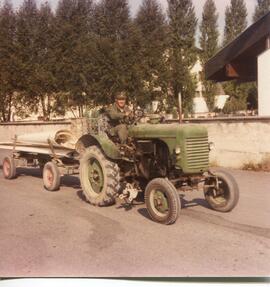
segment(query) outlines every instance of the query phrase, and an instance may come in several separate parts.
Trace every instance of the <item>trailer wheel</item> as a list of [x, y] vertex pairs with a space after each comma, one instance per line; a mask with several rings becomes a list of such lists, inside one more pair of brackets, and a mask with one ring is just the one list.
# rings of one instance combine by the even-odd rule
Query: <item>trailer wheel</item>
[[51, 191], [55, 191], [59, 189], [60, 185], [60, 174], [59, 170], [57, 166], [54, 162], [47, 162], [44, 167], [43, 170], [43, 180], [44, 186], [47, 190]]
[[86, 149], [80, 161], [80, 179], [83, 192], [88, 202], [89, 202], [93, 205], [102, 206], [107, 206], [111, 205], [115, 203], [115, 199], [118, 193], [120, 187], [119, 182], [120, 178], [119, 169], [118, 165], [105, 157], [100, 148], [96, 146], [91, 146]]
[[149, 182], [145, 190], [145, 201], [148, 212], [151, 218], [155, 221], [159, 223], [166, 224], [170, 224], [174, 223], [177, 219], [179, 215], [181, 207], [180, 199], [176, 189], [172, 183], [168, 179], [160, 178], [156, 178]]
[[238, 185], [233, 176], [229, 173], [225, 171], [216, 171], [213, 176], [206, 179], [205, 184], [204, 190], [205, 198], [208, 203], [211, 207], [213, 209], [217, 211], [223, 212], [227, 212], [232, 210], [237, 204], [239, 199], [239, 190]]
[[13, 157], [9, 156], [8, 156], [4, 158], [3, 163], [3, 172], [4, 178], [9, 179], [14, 179], [16, 176], [16, 167], [15, 162]]

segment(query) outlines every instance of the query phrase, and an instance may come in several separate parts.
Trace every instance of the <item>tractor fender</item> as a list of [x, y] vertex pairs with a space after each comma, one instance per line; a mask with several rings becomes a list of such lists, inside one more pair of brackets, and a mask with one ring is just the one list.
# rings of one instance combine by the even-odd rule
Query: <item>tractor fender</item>
[[119, 150], [115, 144], [106, 136], [102, 135], [94, 135], [86, 134], [79, 138], [76, 144], [75, 150], [79, 152], [79, 153], [84, 149], [93, 145], [95, 145], [99, 146], [107, 157], [111, 159], [116, 160], [121, 158], [121, 155]]

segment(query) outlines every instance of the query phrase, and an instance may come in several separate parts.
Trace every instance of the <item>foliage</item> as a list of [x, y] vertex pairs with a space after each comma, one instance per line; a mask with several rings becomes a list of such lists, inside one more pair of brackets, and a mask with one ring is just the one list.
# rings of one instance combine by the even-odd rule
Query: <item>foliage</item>
[[190, 68], [194, 65], [197, 59], [197, 52], [195, 46], [195, 36], [197, 21], [195, 14], [194, 7], [191, 0], [168, 0], [169, 33], [169, 58], [170, 74], [169, 76], [172, 93], [175, 103], [179, 93], [181, 93], [184, 113], [192, 112], [193, 103], [193, 99], [195, 92], [196, 83], [190, 72]]
[[[230, 6], [226, 8], [225, 16], [226, 16], [225, 20], [224, 39], [224, 45], [228, 44], [233, 40], [246, 28], [247, 24], [247, 10], [245, 4], [243, 0], [231, 0]], [[231, 97], [227, 102], [224, 107], [223, 111], [226, 113], [234, 113], [240, 110], [246, 110], [248, 106], [247, 100], [249, 96], [253, 95], [253, 97], [255, 96], [254, 91], [254, 83], [239, 83], [236, 81], [232, 81], [223, 85], [226, 94], [230, 95]]]
[[109, 103], [113, 100], [116, 93], [125, 90], [131, 101], [140, 101], [142, 92], [143, 84], [141, 65], [143, 58], [141, 53], [142, 49], [142, 35], [139, 29], [133, 22], [130, 16], [129, 8], [127, 0], [104, 0], [96, 5], [95, 10], [94, 17], [96, 41], [96, 48], [94, 61], [95, 65], [95, 87], [96, 102], [103, 103]]
[[15, 77], [16, 63], [16, 52], [14, 43], [15, 35], [15, 16], [12, 7], [10, 3], [6, 1], [3, 6], [0, 10], [0, 56], [0, 99], [1, 103], [0, 114], [0, 118], [4, 121], [9, 121], [11, 118], [11, 110], [12, 104], [14, 97], [14, 93], [16, 89], [16, 81]]
[[247, 9], [244, 0], [231, 0], [230, 4], [231, 5], [226, 7], [225, 14], [225, 21], [224, 36], [223, 43], [224, 47], [226, 45], [236, 38], [247, 26]]
[[[200, 54], [200, 58], [203, 66], [218, 50], [218, 38], [219, 36], [217, 20], [218, 20], [218, 15], [216, 9], [215, 2], [212, 0], [207, 0], [204, 5], [203, 9], [202, 20], [200, 26], [200, 46], [202, 50]], [[203, 85], [205, 90], [204, 95], [209, 110], [212, 111], [214, 108], [215, 98], [214, 100], [215, 84], [210, 81], [206, 81], [204, 73], [203, 74]]]
[[167, 91], [167, 73], [168, 73], [165, 56], [167, 45], [167, 26], [165, 20], [165, 16], [162, 11], [162, 9], [157, 0], [144, 0], [141, 5], [135, 18], [135, 22], [141, 34], [142, 47], [141, 48], [141, 60], [140, 67], [141, 76], [144, 82], [143, 89], [137, 99], [144, 104], [148, 103], [150, 100], [161, 99], [163, 95], [166, 95]]
[[253, 17], [253, 22], [255, 22], [261, 18], [263, 16], [270, 11], [270, 0], [257, 0], [257, 5], [255, 9], [255, 11]]
[[[128, 0], [60, 0], [55, 12], [47, 2], [38, 7], [35, 0], [25, 0], [15, 13], [7, 0], [0, 9], [0, 99], [2, 104], [0, 108], [0, 117], [3, 122], [11, 119], [12, 106], [16, 107], [18, 115], [26, 116], [32, 112], [38, 112], [40, 107], [44, 118], [48, 119], [54, 114], [64, 115], [67, 109], [78, 110], [81, 117], [87, 108], [112, 102], [117, 92], [125, 91], [133, 103], [144, 107], [153, 100], [161, 100], [161, 107], [170, 109], [177, 104], [179, 92], [182, 96], [183, 109], [186, 114], [192, 112], [193, 102], [197, 81], [192, 75], [190, 71], [196, 62], [199, 54], [203, 65], [217, 50], [217, 41], [218, 37], [216, 8], [213, 0], [206, 1], [200, 26], [200, 44], [203, 51], [199, 53], [195, 45], [195, 36], [197, 21], [192, 0], [168, 0], [168, 8], [167, 15], [164, 14], [157, 0], [143, 0], [135, 17], [131, 18]], [[243, 0], [231, 0], [231, 5], [226, 10], [225, 45], [246, 27], [246, 10]], [[256, 92], [254, 84], [248, 89], [240, 90], [236, 84], [226, 84], [228, 92], [232, 93], [232, 109], [245, 107], [248, 101], [249, 107], [255, 108], [257, 104], [255, 100]], [[205, 95], [209, 109], [213, 108], [213, 83], [204, 81]], [[264, 5], [268, 1], [258, 1], [258, 5]]]
[[93, 11], [92, 1], [88, 0], [61, 0], [58, 4], [55, 17], [54, 26], [55, 35], [54, 38], [55, 47], [54, 51], [57, 62], [56, 69], [57, 89], [58, 91], [69, 95], [67, 98], [66, 107], [74, 107], [78, 106], [80, 115], [83, 116], [83, 106], [90, 100], [91, 94], [91, 86], [93, 66], [92, 64], [91, 57], [93, 54], [93, 36], [91, 32], [91, 23]]
[[22, 101], [26, 105], [31, 109], [29, 110], [35, 111], [39, 101], [39, 94], [36, 89], [38, 85], [37, 80], [37, 76], [39, 72], [38, 61], [38, 48], [37, 44], [38, 30], [38, 11], [35, 0], [24, 0], [24, 1], [17, 14], [16, 29], [16, 42], [17, 64], [18, 72], [16, 76], [17, 87], [20, 94], [18, 99]]
[[226, 94], [230, 95], [231, 97], [226, 103], [223, 109], [224, 113], [234, 113], [238, 111], [245, 110], [252, 108], [256, 108], [257, 104], [257, 102], [253, 100], [256, 98], [256, 88], [254, 84], [255, 83], [245, 83], [240, 84], [236, 81], [233, 81], [224, 85], [223, 86]]

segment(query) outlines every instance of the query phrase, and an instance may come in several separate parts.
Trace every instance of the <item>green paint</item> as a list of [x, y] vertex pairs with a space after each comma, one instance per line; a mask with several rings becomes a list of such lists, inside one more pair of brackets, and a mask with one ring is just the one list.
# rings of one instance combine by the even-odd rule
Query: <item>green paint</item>
[[[209, 166], [209, 157], [208, 134], [206, 127], [195, 125], [164, 124], [140, 124], [138, 125], [129, 127], [129, 136], [139, 139], [155, 139], [163, 141], [168, 147], [171, 159], [176, 168], [182, 170], [186, 174], [192, 174], [201, 173], [208, 170]], [[181, 153], [176, 155], [175, 148], [180, 147]]]
[[167, 198], [166, 198], [164, 193], [162, 191], [156, 190], [154, 194], [154, 205], [156, 209], [160, 212], [164, 214], [168, 212], [169, 209], [168, 204]]
[[89, 181], [91, 185], [94, 192], [99, 193], [101, 192], [104, 184], [104, 177], [103, 173], [102, 168], [99, 163], [95, 158], [89, 159], [88, 172]]
[[117, 147], [109, 138], [103, 135], [91, 135], [99, 144], [104, 152], [106, 156], [112, 159], [121, 159], [121, 155], [118, 148]]

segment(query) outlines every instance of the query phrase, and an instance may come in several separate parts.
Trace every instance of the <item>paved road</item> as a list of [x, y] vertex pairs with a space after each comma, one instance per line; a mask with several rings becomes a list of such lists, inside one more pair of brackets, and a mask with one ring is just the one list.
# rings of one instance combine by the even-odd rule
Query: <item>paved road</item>
[[[77, 276], [164, 276], [270, 276], [270, 173], [232, 171], [240, 187], [241, 196], [238, 206], [230, 213], [218, 213], [208, 208], [200, 192], [190, 193], [184, 197], [181, 215], [175, 225], [165, 226], [153, 222], [149, 218], [144, 204], [140, 202], [130, 210], [125, 210], [120, 203], [114, 206], [103, 208], [93, 207], [84, 201], [77, 177], [62, 177], [63, 186], [59, 192], [48, 192], [43, 189], [42, 180], [37, 170], [21, 170], [17, 179], [8, 181], [3, 178], [0, 170], [0, 276]], [[4, 156], [1, 150], [0, 159]]]

